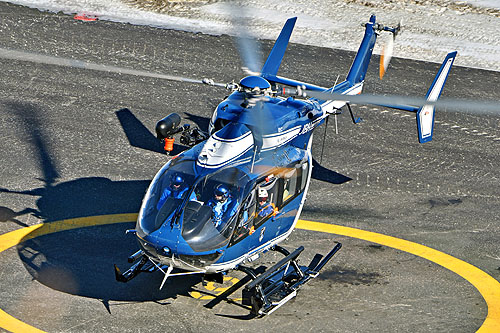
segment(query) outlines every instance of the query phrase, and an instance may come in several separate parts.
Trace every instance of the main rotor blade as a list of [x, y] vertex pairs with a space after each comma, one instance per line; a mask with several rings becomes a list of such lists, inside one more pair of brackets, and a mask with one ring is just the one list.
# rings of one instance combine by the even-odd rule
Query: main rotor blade
[[106, 65], [60, 57], [50, 56], [29, 52], [0, 48], [0, 58], [14, 60], [31, 62], [44, 64], [61, 66], [66, 67], [86, 69], [98, 71], [122, 74], [146, 77], [156, 78], [179, 82], [214, 85], [214, 86], [225, 87], [226, 85], [222, 83], [213, 82], [213, 80], [199, 80], [178, 76], [163, 74], [140, 70], [119, 67], [110, 65]]
[[244, 66], [244, 70], [249, 74], [257, 75], [260, 74], [262, 67], [259, 56], [258, 57], [257, 51], [259, 47], [257, 42], [252, 38], [248, 36], [240, 36], [236, 37], [238, 48], [238, 50]]
[[400, 96], [394, 95], [377, 95], [371, 94], [349, 95], [345, 95], [334, 93], [321, 92], [309, 90], [304, 91], [305, 97], [312, 97], [321, 100], [326, 100], [345, 101], [357, 104], [379, 105], [390, 107], [390, 105], [394, 105], [416, 107], [421, 107], [425, 105], [433, 105], [442, 109], [448, 109], [448, 111], [459, 111], [463, 112], [493, 115], [500, 115], [500, 102], [496, 101], [477, 101], [461, 99], [440, 99], [436, 101], [428, 101], [424, 98]]
[[250, 34], [250, 28], [248, 22], [251, 18], [244, 13], [240, 8], [226, 2], [222, 7], [227, 16], [230, 21], [236, 35], [235, 39], [239, 54], [244, 67], [243, 70], [249, 74], [254, 75], [259, 75], [262, 69], [262, 65], [259, 53], [260, 47], [255, 37]]

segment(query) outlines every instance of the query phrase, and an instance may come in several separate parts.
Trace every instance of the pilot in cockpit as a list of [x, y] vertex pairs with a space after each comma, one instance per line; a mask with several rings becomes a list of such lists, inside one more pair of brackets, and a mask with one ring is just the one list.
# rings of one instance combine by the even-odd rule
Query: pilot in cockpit
[[235, 214], [237, 210], [237, 205], [233, 204], [233, 200], [230, 195], [229, 190], [224, 184], [219, 184], [215, 189], [214, 193], [214, 197], [208, 201], [208, 206], [212, 207], [212, 220], [216, 228], [222, 224], [223, 216], [231, 209], [229, 216], [228, 214], [227, 217], [231, 216]]
[[275, 211], [275, 207], [273, 203], [272, 202], [268, 202], [268, 192], [266, 189], [260, 188], [258, 192], [258, 211], [257, 215], [263, 218], [268, 216], [274, 213]]
[[[157, 209], [160, 210], [160, 209], [168, 198], [171, 197], [177, 199], [181, 199], [185, 193], [189, 190], [189, 187], [184, 184], [184, 178], [180, 175], [175, 175], [172, 180], [169, 186], [165, 188], [157, 204]], [[190, 200], [196, 200], [196, 197], [193, 191]]]

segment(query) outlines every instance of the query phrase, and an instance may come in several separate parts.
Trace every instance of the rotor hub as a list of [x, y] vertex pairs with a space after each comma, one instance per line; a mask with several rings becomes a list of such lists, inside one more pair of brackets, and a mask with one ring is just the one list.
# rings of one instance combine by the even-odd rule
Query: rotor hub
[[256, 94], [268, 92], [271, 90], [271, 85], [267, 80], [262, 77], [258, 76], [248, 76], [240, 80], [239, 84], [242, 91], [249, 93]]

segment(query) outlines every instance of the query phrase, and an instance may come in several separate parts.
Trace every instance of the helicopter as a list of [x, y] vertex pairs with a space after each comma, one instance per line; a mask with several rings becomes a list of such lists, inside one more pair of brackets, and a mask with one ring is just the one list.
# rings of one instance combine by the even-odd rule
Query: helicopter
[[[311, 178], [313, 164], [311, 150], [314, 130], [347, 107], [354, 123], [361, 121], [353, 115], [350, 103], [369, 103], [408, 111], [416, 114], [418, 138], [421, 143], [432, 141], [435, 107], [456, 56], [458, 52], [449, 53], [444, 60], [423, 102], [414, 106], [385, 99], [370, 101], [360, 100], [366, 74], [378, 35], [383, 32], [391, 33], [394, 40], [402, 25], [391, 27], [379, 24], [373, 14], [365, 25], [364, 36], [345, 80], [328, 88], [277, 76], [297, 18], [287, 19], [263, 67], [240, 80], [224, 85], [205, 78], [202, 83], [225, 87], [232, 92], [216, 107], [206, 132], [188, 125], [181, 125], [182, 119], [175, 112], [160, 120], [156, 126], [157, 137], [164, 142], [166, 151], [171, 151], [175, 135], [180, 134], [180, 142], [191, 147], [171, 158], [157, 173], [145, 194], [135, 227], [127, 232], [135, 235], [140, 249], [127, 259], [133, 265], [124, 272], [114, 265], [116, 281], [127, 282], [142, 272], [161, 271], [164, 275], [160, 290], [169, 277], [200, 273], [205, 280], [222, 282], [223, 275], [232, 270], [239, 270], [248, 275], [250, 281], [243, 289], [243, 304], [251, 307], [251, 314], [257, 316], [270, 314], [295, 296], [300, 287], [317, 276], [342, 246], [338, 241], [326, 255], [316, 254], [308, 266], [300, 266], [297, 259], [303, 250], [302, 246], [291, 252], [279, 245], [293, 232], [305, 202]], [[269, 250], [283, 254], [284, 258], [262, 273], [245, 265]]]

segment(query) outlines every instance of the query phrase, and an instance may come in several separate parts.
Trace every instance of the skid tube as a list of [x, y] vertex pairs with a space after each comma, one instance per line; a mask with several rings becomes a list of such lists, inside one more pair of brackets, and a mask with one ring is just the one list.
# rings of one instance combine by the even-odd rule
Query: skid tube
[[295, 297], [299, 288], [312, 279], [318, 276], [319, 272], [326, 264], [342, 247], [342, 243], [337, 243], [333, 249], [324, 257], [320, 254], [316, 254], [308, 266], [298, 266], [297, 258], [305, 248], [301, 246], [291, 253], [282, 247], [276, 245], [272, 250], [278, 251], [286, 256], [269, 269], [259, 276], [248, 272], [248, 268], [242, 270], [250, 276], [253, 280], [244, 287], [243, 292], [243, 304], [251, 307], [251, 314], [257, 316], [264, 316], [270, 314], [294, 297]]

